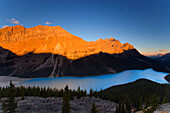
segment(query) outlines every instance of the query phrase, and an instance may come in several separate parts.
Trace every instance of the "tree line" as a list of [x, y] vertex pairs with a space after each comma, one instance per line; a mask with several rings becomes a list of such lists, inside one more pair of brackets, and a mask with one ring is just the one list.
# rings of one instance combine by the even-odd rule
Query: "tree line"
[[142, 110], [147, 113], [153, 113], [156, 109], [159, 104], [163, 104], [169, 102], [170, 102], [170, 84], [161, 84], [145, 79], [140, 79], [136, 81], [131, 83], [120, 85], [114, 86], [104, 90], [102, 90], [98, 92], [93, 93], [95, 97], [100, 97], [101, 99], [110, 100], [114, 102], [118, 103], [118, 105], [116, 111], [118, 113], [130, 113], [133, 108], [134, 111], [138, 111]]
[[[47, 87], [29, 87], [31, 86], [27, 87], [22, 86], [18, 87], [14, 87], [14, 91], [13, 93], [15, 97], [30, 96], [34, 96], [46, 98], [44, 97], [63, 97], [64, 91], [63, 89], [49, 88], [50, 87], [45, 88]], [[77, 89], [78, 90], [73, 90], [69, 89], [70, 99], [72, 100], [76, 95], [79, 100], [82, 96], [83, 97], [87, 96], [87, 91], [85, 90], [81, 90], [79, 86]], [[8, 88], [9, 90], [8, 86], [6, 87], [0, 87], [0, 98], [9, 97]]]
[[[82, 97], [91, 96], [89, 97], [95, 96], [96, 98], [100, 98], [105, 100], [109, 100], [113, 102], [117, 103], [116, 112], [117, 113], [129, 113], [133, 111], [138, 111], [142, 110], [146, 113], [153, 113], [159, 104], [170, 102], [170, 85], [168, 84], [159, 84], [145, 79], [141, 79], [134, 82], [122, 85], [114, 86], [104, 90], [99, 91], [95, 91], [91, 88], [88, 95], [86, 90], [81, 90], [78, 86], [77, 90], [73, 90], [69, 89], [69, 86], [67, 86], [63, 89], [48, 88], [44, 87], [43, 88], [37, 87], [25, 87], [21, 86], [19, 87], [15, 87], [11, 84], [7, 87], [0, 87], [0, 98], [2, 98], [6, 97], [11, 98], [12, 101], [14, 97], [22, 97], [23, 100], [25, 96], [36, 96], [45, 98], [46, 97], [63, 97], [63, 105], [64, 107], [62, 109], [63, 113], [69, 113], [70, 111], [70, 106], [69, 101], [76, 97], [79, 99]], [[91, 112], [93, 113], [97, 113], [96, 107], [94, 102], [92, 108]], [[13, 93], [9, 93], [11, 89]], [[12, 99], [11, 97], [12, 94]]]

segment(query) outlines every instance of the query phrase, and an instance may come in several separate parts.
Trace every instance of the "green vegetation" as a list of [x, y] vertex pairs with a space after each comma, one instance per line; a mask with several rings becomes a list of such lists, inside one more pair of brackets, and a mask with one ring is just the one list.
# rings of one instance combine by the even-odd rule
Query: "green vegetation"
[[91, 113], [98, 113], [98, 110], [96, 108], [95, 103], [94, 101], [91, 109]]
[[[18, 87], [14, 87], [10, 82], [10, 86], [5, 88], [5, 87], [1, 88], [0, 86], [0, 98], [8, 97], [8, 102], [12, 102], [14, 108], [12, 109], [16, 108], [16, 103], [14, 103], [14, 97], [22, 97], [23, 100], [25, 96], [36, 96], [45, 98], [48, 97], [63, 97], [63, 105], [62, 112], [65, 113], [69, 113], [70, 111], [70, 106], [69, 101], [73, 99], [75, 96], [79, 99], [82, 97], [88, 96], [92, 97], [92, 96], [102, 98], [100, 99], [109, 100], [117, 103], [116, 113], [130, 113], [133, 108], [134, 111], [138, 111], [142, 110], [147, 113], [151, 113], [152, 112], [156, 109], [159, 104], [163, 104], [169, 102], [170, 102], [170, 84], [161, 84], [145, 79], [139, 79], [137, 81], [121, 85], [114, 86], [104, 90], [102, 90], [98, 92], [91, 89], [90, 90], [88, 95], [86, 90], [81, 90], [79, 86], [77, 90], [72, 90], [67, 87], [69, 86], [66, 86], [64, 90], [62, 89], [59, 90], [54, 88], [54, 89], [47, 87], [49, 88], [31, 87], [22, 87], [24, 86]], [[96, 109], [95, 103], [93, 103], [92, 110], [93, 112], [97, 112]], [[4, 109], [5, 111], [5, 105], [7, 105], [8, 104], [4, 104]], [[9, 93], [9, 92], [13, 92], [14, 93]]]
[[[49, 88], [43, 87], [45, 88], [35, 87], [26, 87], [20, 86], [22, 87], [15, 87], [14, 89], [15, 91], [14, 96], [17, 97], [22, 97], [24, 100], [24, 96], [30, 96], [41, 97], [45, 98], [46, 97], [63, 97], [64, 91], [65, 90], [61, 89], [59, 90], [54, 88], [54, 89], [47, 87]], [[72, 101], [73, 97], [78, 96], [79, 98], [87, 96], [87, 91], [85, 90], [71, 90], [69, 89], [70, 98]], [[1, 88], [0, 86], [0, 96], [1, 98], [8, 97], [8, 87], [5, 87]]]
[[[135, 111], [143, 110], [145, 109], [149, 110], [154, 111], [159, 104], [170, 102], [170, 85], [168, 84], [161, 84], [145, 79], [140, 79], [134, 82], [122, 85], [120, 85], [114, 86], [99, 92], [94, 92], [93, 94], [95, 93], [95, 96], [97, 96], [103, 99], [110, 100], [114, 102], [119, 103], [119, 105], [117, 109], [117, 112], [119, 109], [119, 113], [121, 113], [120, 109], [121, 110], [125, 109], [126, 112], [130, 112], [130, 111], [133, 107]], [[123, 110], [122, 113], [124, 112]]]
[[163, 98], [162, 104], [168, 103], [168, 100], [166, 96]]
[[6, 89], [6, 95], [8, 96], [7, 100], [4, 100], [2, 104], [2, 107], [3, 113], [14, 113], [17, 111], [15, 110], [17, 107], [17, 103], [15, 101], [15, 95], [14, 97], [15, 92], [15, 88], [13, 84], [12, 85], [12, 81], [10, 81], [9, 85]]
[[66, 86], [64, 90], [63, 100], [62, 113], [70, 113], [71, 112], [70, 109], [70, 105], [69, 100], [70, 102], [70, 96], [68, 86]]

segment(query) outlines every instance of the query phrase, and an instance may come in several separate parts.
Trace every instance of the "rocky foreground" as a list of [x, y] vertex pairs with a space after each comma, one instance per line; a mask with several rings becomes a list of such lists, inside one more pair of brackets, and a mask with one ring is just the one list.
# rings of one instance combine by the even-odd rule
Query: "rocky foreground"
[[154, 113], [170, 113], [170, 103], [165, 103], [167, 104], [160, 105]]
[[[25, 99], [23, 100], [21, 100], [21, 97], [17, 97], [16, 100], [18, 103], [18, 107], [17, 109], [18, 113], [61, 113], [62, 109], [62, 98], [60, 97], [51, 97], [47, 98], [35, 97], [25, 97]], [[91, 113], [91, 111], [92, 103], [95, 102], [96, 106], [99, 111], [99, 113], [114, 113], [116, 109], [116, 104], [113, 102], [108, 101], [92, 97], [83, 97], [80, 99], [75, 98], [74, 100], [70, 101], [71, 109], [71, 113]], [[1, 105], [0, 103], [0, 112], [2, 112]]]
[[[18, 104], [17, 113], [61, 113], [62, 109], [62, 97], [50, 97], [46, 98], [38, 97], [32, 97], [28, 96], [30, 97], [25, 97], [25, 99], [23, 100], [21, 100], [21, 97], [17, 97], [16, 100]], [[98, 98], [90, 97], [83, 97], [80, 99], [74, 98], [74, 100], [70, 101], [71, 111], [71, 113], [91, 113], [91, 111], [92, 103], [95, 102], [97, 109], [99, 112], [97, 113], [114, 113], [116, 109], [116, 103], [110, 101], [104, 100]], [[153, 113], [170, 113], [170, 103], [166, 103], [166, 104], [159, 105], [156, 111]], [[2, 112], [2, 98], [0, 101], [0, 113]], [[139, 111], [135, 113], [144, 113], [141, 111]]]
[[[170, 113], [170, 103], [166, 103], [166, 104], [159, 105], [157, 109], [155, 109], [157, 110], [152, 113]], [[135, 112], [138, 113], [145, 113], [142, 111], [137, 111], [139, 112]]]

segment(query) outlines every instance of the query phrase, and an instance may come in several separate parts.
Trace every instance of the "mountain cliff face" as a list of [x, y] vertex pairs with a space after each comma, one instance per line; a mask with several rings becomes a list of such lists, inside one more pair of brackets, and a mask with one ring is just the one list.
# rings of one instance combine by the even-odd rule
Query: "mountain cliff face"
[[80, 38], [69, 33], [65, 30], [58, 26], [53, 27], [47, 26], [38, 26], [31, 28], [26, 28], [22, 26], [16, 26], [12, 27], [7, 27], [0, 30], [0, 76], [13, 76], [29, 78], [30, 77], [48, 77], [71, 76], [89, 76], [107, 74], [115, 73], [131, 69], [140, 69], [153, 68], [160, 71], [163, 68], [165, 68], [164, 65], [160, 66], [158, 62], [150, 59], [142, 55], [131, 45], [127, 43], [122, 44], [117, 40], [113, 38], [102, 40], [104, 39], [100, 39], [95, 41], [88, 42]]
[[0, 29], [0, 46], [11, 51], [17, 55], [23, 55], [30, 52], [37, 53], [49, 53], [62, 55], [70, 59], [76, 59], [93, 54], [95, 54], [101, 52], [113, 54], [114, 53], [122, 53], [126, 50], [134, 49], [134, 47], [128, 43], [122, 44], [117, 40], [113, 38], [102, 40], [104, 39], [100, 39], [96, 41], [87, 42], [79, 37], [73, 35], [65, 30], [59, 26], [54, 26], [54, 27], [38, 25], [38, 26], [31, 28], [25, 28], [24, 26], [18, 25], [17, 26], [2, 28], [4, 29]]

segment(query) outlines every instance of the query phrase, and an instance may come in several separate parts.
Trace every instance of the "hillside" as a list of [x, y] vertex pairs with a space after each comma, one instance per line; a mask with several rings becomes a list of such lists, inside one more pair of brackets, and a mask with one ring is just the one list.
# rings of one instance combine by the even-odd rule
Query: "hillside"
[[[168, 84], [161, 84], [145, 79], [139, 79], [135, 81], [130, 83], [114, 86], [111, 87], [97, 93], [94, 95], [98, 95], [100, 98], [104, 99], [111, 100], [114, 102], [119, 103], [119, 105], [126, 105], [126, 109], [130, 112], [130, 108], [134, 108], [135, 111], [139, 111], [145, 109], [149, 106], [154, 106], [153, 111], [155, 111], [157, 106], [158, 105], [163, 103], [170, 102], [170, 85]], [[131, 105], [131, 107], [128, 106]], [[143, 107], [144, 105], [144, 109]]]

